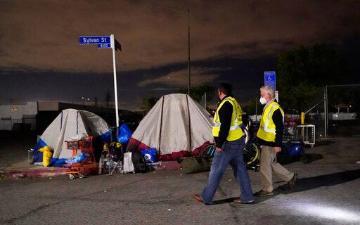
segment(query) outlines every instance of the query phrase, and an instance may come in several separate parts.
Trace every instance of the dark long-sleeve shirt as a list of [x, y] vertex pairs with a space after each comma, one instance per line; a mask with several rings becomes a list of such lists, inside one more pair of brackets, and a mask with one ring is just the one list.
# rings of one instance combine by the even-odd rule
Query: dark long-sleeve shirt
[[[215, 138], [216, 147], [217, 147], [221, 148], [223, 144], [226, 140], [230, 130], [232, 114], [233, 110], [233, 106], [229, 102], [225, 102], [219, 110], [219, 117], [221, 125], [220, 127], [219, 136]], [[225, 98], [221, 101], [225, 101], [226, 97]]]
[[261, 145], [276, 147], [281, 147], [282, 145], [283, 132], [284, 130], [283, 116], [280, 110], [281, 109], [277, 109], [273, 114], [272, 118], [276, 127], [275, 131], [276, 133], [275, 138], [275, 142], [268, 142], [258, 138], [258, 143]]

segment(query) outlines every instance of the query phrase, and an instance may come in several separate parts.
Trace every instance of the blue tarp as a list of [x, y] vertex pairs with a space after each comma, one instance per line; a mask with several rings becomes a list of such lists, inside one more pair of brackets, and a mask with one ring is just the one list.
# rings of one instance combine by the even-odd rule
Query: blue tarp
[[106, 143], [110, 143], [111, 142], [111, 138], [112, 134], [111, 130], [108, 130], [108, 131], [100, 135], [100, 139], [104, 142]]
[[118, 134], [117, 141], [121, 143], [122, 144], [127, 144], [130, 139], [132, 135], [132, 131], [130, 129], [126, 124], [122, 124], [119, 128], [118, 130]]
[[158, 161], [157, 156], [157, 150], [153, 148], [149, 148], [149, 149], [142, 150], [141, 153], [144, 158], [146, 163], [154, 163]]
[[39, 149], [48, 145], [40, 138], [36, 144], [34, 148], [33, 157], [34, 162], [42, 162], [43, 158], [43, 153], [38, 151], [40, 150]]

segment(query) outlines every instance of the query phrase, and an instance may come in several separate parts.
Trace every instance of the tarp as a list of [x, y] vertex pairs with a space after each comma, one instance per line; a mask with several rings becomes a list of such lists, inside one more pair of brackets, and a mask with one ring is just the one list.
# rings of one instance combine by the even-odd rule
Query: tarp
[[128, 146], [128, 150], [132, 151], [137, 150], [142, 150], [150, 148], [154, 148], [158, 151], [161, 160], [169, 160], [188, 155], [205, 145], [214, 142], [211, 130], [212, 128], [212, 121], [208, 112], [199, 104], [186, 94], [171, 94], [162, 96], [154, 106], [143, 119], [133, 134]]

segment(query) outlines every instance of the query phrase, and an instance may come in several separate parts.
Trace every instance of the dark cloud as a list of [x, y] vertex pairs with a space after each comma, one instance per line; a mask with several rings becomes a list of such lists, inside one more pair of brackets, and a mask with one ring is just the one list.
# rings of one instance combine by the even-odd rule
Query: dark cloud
[[[0, 58], [0, 67], [15, 68], [19, 67], [58, 70], [63, 71], [91, 71], [102, 72], [111, 70], [111, 56], [108, 50], [99, 50], [95, 47], [79, 46], [78, 39], [79, 35], [106, 34], [114, 33], [123, 44], [124, 50], [119, 56], [120, 68], [124, 70], [143, 68], [184, 61], [186, 54], [187, 8], [191, 8], [192, 51], [194, 59], [204, 59], [215, 56], [227, 54], [241, 54], [246, 55], [251, 53], [246, 46], [250, 43], [256, 47], [249, 49], [260, 52], [279, 50], [273, 48], [270, 43], [273, 39], [280, 43], [286, 41], [297, 44], [328, 38], [335, 40], [342, 37], [350, 32], [359, 31], [359, 1], [346, 0], [342, 1], [316, 1], [294, 0], [290, 5], [288, 1], [213, 1], [203, 0], [183, 2], [177, 1], [119, 1], [115, 0], [101, 1], [91, 0], [87, 1], [81, 0], [77, 1], [33, 0], [28, 1], [12, 0], [2, 0], [0, 13], [1, 43], [0, 50], [3, 54]], [[245, 47], [230, 49], [221, 47], [234, 45]], [[263, 45], [257, 43], [269, 43]]]
[[[109, 0], [105, 1], [91, 0], [27, 0], [0, 0], [0, 53], [1, 89], [10, 87], [11, 91], [3, 91], [2, 98], [10, 99], [9, 93], [15, 93], [16, 85], [12, 87], [11, 79], [18, 80], [26, 76], [33, 77], [20, 81], [23, 86], [34, 84], [38, 88], [21, 89], [23, 97], [36, 99], [47, 97], [36, 82], [41, 79], [42, 85], [52, 87], [57, 84], [55, 89], [46, 89], [54, 99], [77, 99], [80, 93], [86, 92], [85, 87], [76, 88], [69, 81], [73, 80], [79, 86], [84, 82], [88, 87], [95, 84], [94, 92], [89, 94], [103, 96], [106, 89], [112, 89], [112, 62], [110, 50], [98, 49], [93, 46], [80, 46], [77, 39], [81, 35], [105, 35], [113, 33], [122, 44], [124, 51], [117, 53], [120, 86], [125, 83], [130, 94], [138, 96], [136, 102], [140, 101], [143, 95], [165, 93], [159, 90], [175, 90], [186, 83], [187, 51], [187, 8], [191, 10], [190, 20], [191, 28], [191, 52], [194, 82], [198, 84], [223, 80], [230, 80], [235, 83], [239, 90], [255, 90], [261, 80], [263, 70], [274, 69], [274, 57], [281, 52], [294, 46], [311, 44], [317, 42], [343, 43], [346, 38], [360, 33], [360, 0], [322, 0], [318, 1], [300, 0], [287, 1], [283, 0], [214, 1], [204, 0], [182, 1], [131, 0], [127, 1]], [[4, 71], [11, 71], [13, 78], [4, 75]], [[92, 83], [96, 79], [104, 79], [104, 82]]]

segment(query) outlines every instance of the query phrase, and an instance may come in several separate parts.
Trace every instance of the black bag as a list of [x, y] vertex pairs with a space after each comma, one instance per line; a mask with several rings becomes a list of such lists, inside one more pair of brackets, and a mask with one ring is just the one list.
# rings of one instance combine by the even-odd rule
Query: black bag
[[202, 157], [185, 157], [187, 158], [182, 158], [181, 162], [182, 171], [187, 174], [201, 172], [209, 171], [211, 166], [211, 159]]
[[135, 173], [143, 173], [147, 172], [147, 167], [145, 159], [139, 151], [134, 151], [136, 152], [132, 152], [132, 161], [134, 165]]

